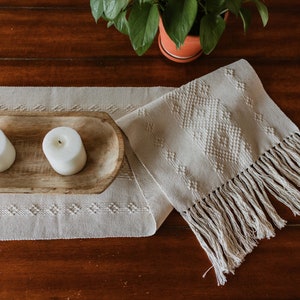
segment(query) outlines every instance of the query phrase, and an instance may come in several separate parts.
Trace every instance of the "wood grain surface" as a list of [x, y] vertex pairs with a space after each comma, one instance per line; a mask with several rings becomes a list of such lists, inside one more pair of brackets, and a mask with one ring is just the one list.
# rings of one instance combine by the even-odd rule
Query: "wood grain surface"
[[[299, 51], [300, 47], [299, 0], [281, 0], [267, 1], [270, 14], [270, 21], [266, 28], [262, 28], [259, 17], [254, 13], [250, 31], [244, 36], [241, 22], [233, 16], [229, 18], [226, 32], [216, 50], [210, 56], [202, 56], [196, 61], [187, 65], [170, 62], [160, 54], [156, 41], [146, 55], [139, 57], [135, 55], [127, 38], [112, 28], [107, 29], [105, 22], [95, 23], [90, 13], [89, 0], [24, 0], [0, 1], [0, 85], [8, 86], [178, 86], [241, 58], [247, 59], [257, 72], [267, 92], [283, 111], [299, 126], [300, 121]], [[211, 265], [188, 226], [176, 212], [172, 213], [154, 236], [146, 238], [130, 238], [30, 241], [0, 241], [0, 299], [210, 299], [257, 299], [300, 299], [300, 219], [276, 201], [275, 206], [288, 223], [284, 229], [276, 231], [276, 237], [269, 240], [263, 240], [246, 259], [234, 276], [230, 275], [225, 287], [217, 287], [214, 272], [210, 271], [204, 279], [202, 275]]]
[[[16, 158], [13, 164], [7, 171], [0, 173], [0, 193], [37, 193], [72, 194], [95, 194], [103, 192], [112, 182], [117, 175], [121, 167], [124, 156], [124, 144], [122, 132], [112, 118], [104, 112], [28, 112], [0, 111], [0, 127], [14, 146], [16, 151]], [[43, 152], [42, 146], [43, 140], [47, 133], [54, 128], [63, 126], [70, 127], [77, 131], [81, 138], [86, 152], [87, 158], [86, 164], [82, 170], [72, 176], [62, 176], [54, 171]]]

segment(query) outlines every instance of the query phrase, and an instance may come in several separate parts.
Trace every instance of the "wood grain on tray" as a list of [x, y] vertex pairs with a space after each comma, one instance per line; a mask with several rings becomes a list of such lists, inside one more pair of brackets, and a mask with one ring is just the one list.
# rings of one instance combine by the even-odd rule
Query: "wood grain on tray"
[[[4, 111], [0, 113], [0, 127], [15, 147], [17, 153], [15, 162], [7, 171], [0, 173], [0, 192], [4, 193], [68, 193], [72, 194], [93, 193], [100, 193], [106, 189], [116, 176], [122, 164], [124, 153], [124, 145], [121, 131], [109, 115], [103, 112], [10, 112]], [[50, 130], [60, 126], [65, 126], [73, 128], [80, 134], [87, 153], [87, 162], [85, 166], [79, 173], [69, 176], [63, 176], [56, 173], [51, 167], [42, 150], [42, 142], [44, 137]]]

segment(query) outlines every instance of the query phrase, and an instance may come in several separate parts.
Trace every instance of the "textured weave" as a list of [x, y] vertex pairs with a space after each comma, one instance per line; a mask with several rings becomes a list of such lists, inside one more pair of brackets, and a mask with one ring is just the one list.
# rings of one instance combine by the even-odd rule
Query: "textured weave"
[[[118, 237], [136, 237], [153, 235], [172, 209], [171, 205], [159, 189], [152, 189], [151, 195], [146, 197], [144, 195], [154, 184], [153, 180], [144, 169], [140, 168], [140, 175], [147, 184], [147, 189], [142, 193], [126, 158], [117, 178], [105, 192], [99, 195], [61, 195], [39, 194], [0, 194], [0, 240], [54, 239], [87, 238]], [[55, 111], [59, 112], [68, 111], [107, 111], [115, 120], [154, 100], [169, 91], [170, 88], [162, 87], [140, 88], [70, 87], [0, 87], [0, 108], [3, 112], [7, 110], [22, 111]], [[139, 167], [139, 163], [130, 149], [126, 147], [126, 155], [131, 157], [132, 163]]]
[[286, 223], [278, 216], [267, 195], [267, 191], [289, 207], [295, 215], [300, 213], [300, 197], [297, 187], [299, 185], [300, 141], [298, 128], [285, 116], [265, 92], [259, 79], [252, 67], [243, 59], [234, 64], [224, 67], [172, 91], [153, 102], [122, 118], [119, 123], [129, 140], [134, 152], [172, 204], [182, 215], [189, 224], [211, 261], [216, 273], [218, 284], [224, 284], [226, 280], [225, 274], [230, 273], [242, 262], [246, 254], [251, 251], [259, 239], [268, 238], [274, 235], [274, 229], [271, 222], [280, 228]]
[[125, 134], [126, 159], [118, 177], [106, 191], [99, 195], [26, 195], [0, 194], [0, 239], [38, 239], [121, 236], [146, 236], [154, 233], [174, 207], [187, 222], [210, 260], [215, 271], [218, 285], [226, 283], [226, 274], [233, 273], [260, 239], [274, 237], [274, 226], [281, 228], [287, 223], [278, 215], [269, 198], [269, 194], [289, 207], [295, 215], [300, 214], [299, 176], [300, 166], [300, 137], [298, 127], [287, 118], [266, 93], [256, 73], [245, 60], [241, 60], [193, 81], [177, 89], [163, 88], [0, 88], [0, 106], [1, 110], [69, 111], [107, 111], [113, 116]]

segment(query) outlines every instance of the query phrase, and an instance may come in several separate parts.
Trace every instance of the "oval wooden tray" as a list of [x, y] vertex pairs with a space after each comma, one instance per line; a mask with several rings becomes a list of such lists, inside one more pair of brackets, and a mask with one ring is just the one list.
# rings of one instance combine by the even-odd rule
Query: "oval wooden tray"
[[[7, 171], [0, 173], [0, 193], [49, 193], [82, 194], [100, 193], [104, 191], [115, 178], [121, 166], [124, 155], [124, 145], [121, 131], [109, 115], [103, 112], [16, 112], [0, 111], [0, 128], [14, 145], [17, 154], [15, 162]], [[51, 167], [42, 150], [42, 141], [47, 132], [54, 128], [61, 126], [66, 126], [74, 128], [80, 135], [84, 144], [87, 154], [87, 162], [85, 166], [79, 173], [69, 176], [63, 176], [56, 173]]]

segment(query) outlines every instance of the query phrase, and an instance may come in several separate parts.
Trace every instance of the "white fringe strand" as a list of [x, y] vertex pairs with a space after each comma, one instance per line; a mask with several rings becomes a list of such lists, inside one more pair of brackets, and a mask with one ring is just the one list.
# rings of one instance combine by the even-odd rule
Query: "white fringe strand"
[[279, 229], [283, 228], [286, 223], [277, 213], [269, 198], [268, 193], [291, 209], [295, 216], [300, 214], [300, 196], [298, 188], [300, 184], [300, 138], [299, 133], [295, 133], [262, 155], [254, 164], [224, 185], [211, 193], [205, 198], [197, 202], [182, 214], [194, 232], [199, 242], [206, 252], [215, 271], [218, 285], [224, 285], [226, 281], [226, 274], [232, 273], [242, 262], [247, 254], [251, 252], [260, 239], [272, 237], [276, 234], [271, 222]]

